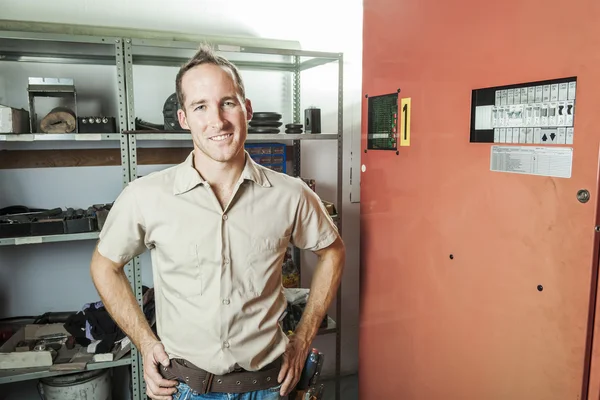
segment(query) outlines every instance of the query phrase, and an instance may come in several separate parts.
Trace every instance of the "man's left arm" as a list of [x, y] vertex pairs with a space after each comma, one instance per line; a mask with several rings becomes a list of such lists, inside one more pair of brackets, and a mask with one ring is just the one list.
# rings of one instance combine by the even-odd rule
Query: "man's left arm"
[[319, 258], [319, 260], [312, 279], [309, 298], [301, 319], [294, 335], [306, 342], [309, 347], [314, 339], [332, 301], [336, 295], [340, 282], [345, 262], [345, 247], [342, 240], [339, 236], [334, 243], [326, 248], [315, 252]]
[[283, 383], [280, 392], [281, 396], [285, 396], [295, 387], [299, 380], [312, 342], [316, 336], [319, 328], [333, 299], [337, 293], [345, 263], [345, 246], [339, 235], [332, 244], [315, 252], [319, 259], [313, 276], [308, 300], [300, 322], [290, 339], [278, 380]]

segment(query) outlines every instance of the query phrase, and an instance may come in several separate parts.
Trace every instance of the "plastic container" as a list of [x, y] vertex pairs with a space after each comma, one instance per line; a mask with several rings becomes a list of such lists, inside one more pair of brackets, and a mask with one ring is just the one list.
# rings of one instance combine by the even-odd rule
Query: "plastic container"
[[41, 379], [38, 385], [41, 397], [45, 400], [112, 400], [111, 370], [87, 371], [80, 373]]

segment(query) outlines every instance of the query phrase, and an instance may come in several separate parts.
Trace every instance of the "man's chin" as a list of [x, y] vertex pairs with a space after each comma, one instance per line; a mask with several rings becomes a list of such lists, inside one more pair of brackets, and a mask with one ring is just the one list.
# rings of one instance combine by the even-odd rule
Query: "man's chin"
[[202, 150], [203, 153], [211, 159], [215, 161], [224, 163], [233, 161], [239, 156], [239, 152], [232, 148], [228, 148], [226, 149], [219, 149], [217, 150], [211, 149], [207, 151], [206, 150]]

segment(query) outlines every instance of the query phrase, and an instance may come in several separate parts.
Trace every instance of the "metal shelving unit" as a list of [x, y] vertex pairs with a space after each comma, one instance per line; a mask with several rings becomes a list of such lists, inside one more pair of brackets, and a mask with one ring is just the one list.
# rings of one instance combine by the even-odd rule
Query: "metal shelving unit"
[[[126, 130], [127, 112], [124, 102], [119, 100], [125, 98], [125, 86], [123, 56], [123, 39], [119, 37], [106, 37], [10, 31], [0, 31], [0, 61], [7, 62], [34, 63], [43, 64], [65, 64], [104, 65], [114, 67], [117, 79], [116, 96], [114, 100], [118, 105], [118, 128], [120, 132]], [[0, 142], [24, 142], [111, 141], [118, 142], [120, 147], [122, 176], [121, 183], [124, 187], [129, 181], [128, 143], [125, 135], [120, 133], [52, 134], [35, 133], [14, 135], [0, 132]], [[70, 241], [93, 240], [98, 238], [99, 232], [53, 235], [0, 239], [0, 246], [34, 245], [41, 243], [53, 243]], [[132, 383], [131, 392], [133, 400], [140, 400], [142, 395], [139, 389], [139, 370], [137, 349], [132, 345], [131, 353], [116, 361], [108, 362], [87, 363], [86, 370], [104, 369], [129, 365], [132, 372]], [[64, 375], [79, 372], [77, 371], [51, 371], [47, 368], [25, 368], [10, 370], [0, 370], [0, 384], [39, 379], [45, 377]], [[133, 288], [141, 287], [141, 282], [135, 279], [136, 275], [130, 263], [126, 268], [126, 275]], [[141, 303], [141, 289], [139, 299]]]
[[[120, 143], [122, 186], [137, 178], [137, 158], [138, 142], [157, 141], [192, 141], [189, 133], [135, 131], [135, 111], [133, 65], [171, 66], [176, 68], [188, 59], [190, 51], [196, 51], [198, 43], [181, 41], [74, 35], [8, 31], [0, 31], [0, 61], [8, 62], [47, 63], [115, 66], [116, 72], [117, 96], [115, 100], [118, 105], [118, 133], [100, 134], [31, 134], [13, 135], [0, 133], [0, 142], [79, 142], [111, 141]], [[227, 53], [227, 57], [241, 69], [272, 71], [284, 71], [292, 74], [292, 122], [301, 123], [301, 73], [308, 69], [331, 63], [338, 63], [337, 97], [338, 101], [337, 132], [314, 134], [248, 134], [247, 143], [284, 143], [293, 149], [293, 169], [287, 173], [301, 177], [301, 160], [302, 144], [306, 141], [337, 141], [337, 198], [334, 203], [338, 213], [333, 217], [342, 233], [343, 115], [343, 54], [289, 49], [212, 44], [218, 51]], [[117, 362], [88, 364], [88, 369], [109, 368], [126, 365], [131, 366], [132, 382], [132, 399], [139, 400], [146, 397], [141, 355], [133, 345], [131, 353]], [[327, 327], [319, 329], [318, 335], [335, 335], [336, 343], [335, 361], [336, 381], [336, 400], [340, 400], [341, 332], [341, 285], [335, 303], [335, 316], [329, 317]], [[52, 243], [70, 241], [93, 240], [98, 238], [98, 232], [91, 233], [0, 239], [0, 246], [34, 245], [40, 243]], [[31, 369], [0, 371], [0, 383], [23, 381], [68, 373], [37, 369]], [[138, 256], [126, 266], [127, 276], [139, 305], [142, 306], [141, 264]], [[301, 250], [294, 249], [294, 258], [301, 267]]]

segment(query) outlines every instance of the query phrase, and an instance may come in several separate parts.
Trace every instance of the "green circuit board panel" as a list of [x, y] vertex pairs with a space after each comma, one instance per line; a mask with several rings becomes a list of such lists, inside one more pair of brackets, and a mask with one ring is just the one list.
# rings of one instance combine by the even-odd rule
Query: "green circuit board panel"
[[398, 147], [398, 92], [376, 96], [368, 97], [368, 123], [367, 146], [367, 150], [391, 150], [396, 151]]

